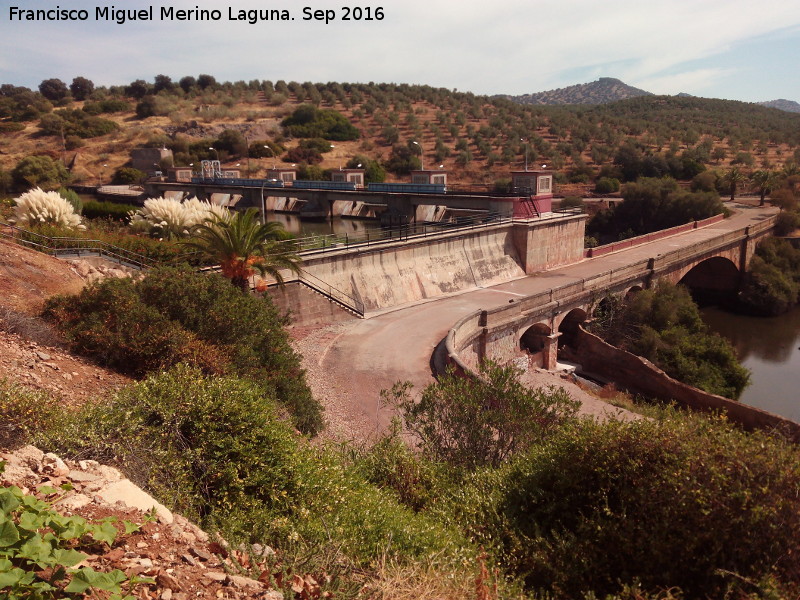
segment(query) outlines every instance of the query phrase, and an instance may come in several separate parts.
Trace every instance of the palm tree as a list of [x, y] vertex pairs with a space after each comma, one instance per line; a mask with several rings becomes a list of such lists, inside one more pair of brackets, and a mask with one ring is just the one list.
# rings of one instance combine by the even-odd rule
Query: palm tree
[[737, 167], [733, 167], [724, 175], [724, 179], [730, 187], [730, 200], [733, 202], [735, 198], [735, 194], [739, 185], [746, 180], [746, 174]]
[[183, 242], [186, 246], [196, 249], [220, 264], [222, 274], [245, 293], [249, 288], [249, 278], [257, 272], [263, 276], [267, 275], [273, 278], [281, 287], [285, 283], [280, 271], [288, 270], [296, 274], [300, 272], [299, 265], [302, 259], [296, 254], [297, 245], [289, 236], [281, 224], [275, 222], [261, 223], [257, 209], [249, 209], [244, 212], [235, 212], [225, 216], [214, 216], [193, 229], [191, 238]]
[[764, 206], [766, 194], [770, 193], [775, 186], [777, 185], [778, 181], [777, 173], [770, 170], [758, 170], [751, 174], [750, 178], [758, 187], [760, 198], [759, 206]]

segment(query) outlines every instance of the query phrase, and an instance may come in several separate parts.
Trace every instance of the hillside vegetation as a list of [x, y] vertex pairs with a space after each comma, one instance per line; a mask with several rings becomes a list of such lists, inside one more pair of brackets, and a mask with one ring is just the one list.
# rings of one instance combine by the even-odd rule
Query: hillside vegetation
[[[621, 176], [617, 157], [621, 148], [632, 147], [643, 157], [696, 161], [698, 167], [686, 179], [703, 169], [726, 169], [738, 164], [748, 169], [777, 168], [800, 159], [800, 115], [741, 102], [685, 97], [643, 96], [596, 106], [523, 106], [506, 98], [481, 96], [422, 85], [275, 82], [258, 80], [220, 83], [210, 76], [185, 77], [178, 82], [159, 74], [153, 83], [138, 80], [127, 86], [92, 88], [77, 95], [64, 85], [63, 94], [43, 86], [48, 95], [7, 84], [0, 87], [0, 188], [30, 183], [30, 165], [24, 170], [17, 168], [22, 158], [45, 154], [70, 166], [70, 182], [94, 184], [111, 180], [128, 161], [131, 148], [145, 146], [172, 148], [176, 166], [218, 157], [254, 176], [263, 175], [268, 167], [300, 164], [302, 178], [325, 178], [325, 170], [363, 163], [380, 176], [384, 168], [389, 180], [406, 180], [409, 168], [443, 166], [453, 183], [492, 185], [514, 169], [543, 165], [557, 170], [559, 183], [590, 184], [600, 176]], [[309, 115], [312, 109], [347, 134], [326, 134], [324, 129], [305, 127], [293, 121], [299, 108]], [[328, 137], [318, 141], [305, 135]]]
[[603, 77], [594, 82], [569, 86], [552, 90], [516, 96], [507, 96], [512, 100], [522, 104], [545, 105], [580, 104], [604, 104], [634, 97], [652, 95], [650, 92], [628, 85], [616, 78]]

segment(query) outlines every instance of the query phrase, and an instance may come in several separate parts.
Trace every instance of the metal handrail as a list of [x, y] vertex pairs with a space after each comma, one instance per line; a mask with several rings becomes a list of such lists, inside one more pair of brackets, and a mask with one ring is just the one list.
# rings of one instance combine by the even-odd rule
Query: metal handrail
[[[95, 252], [101, 255], [106, 256], [117, 262], [124, 262], [142, 268], [146, 268], [159, 264], [159, 262], [144, 255], [108, 243], [104, 241], [86, 238], [54, 237], [44, 235], [9, 224], [3, 223], [0, 229], [0, 236], [10, 239], [19, 244], [30, 247], [54, 256], [61, 254], [76, 253], [79, 257], [82, 252]], [[8, 233], [9, 228], [13, 233]]]
[[356, 313], [363, 317], [365, 313], [365, 306], [362, 301], [332, 286], [326, 282], [302, 269], [298, 276], [298, 280]]
[[[461, 218], [456, 222], [426, 222], [415, 224], [403, 224], [383, 230], [377, 237], [368, 232], [361, 236], [356, 236], [331, 234], [295, 238], [290, 241], [295, 247], [295, 252], [304, 255], [320, 253], [358, 246], [370, 247], [379, 245], [425, 238], [434, 235], [445, 233], [454, 233], [527, 220], [501, 214], [488, 212], [481, 215]], [[550, 215], [536, 218], [540, 220], [552, 220], [584, 212], [579, 208], [552, 210]]]

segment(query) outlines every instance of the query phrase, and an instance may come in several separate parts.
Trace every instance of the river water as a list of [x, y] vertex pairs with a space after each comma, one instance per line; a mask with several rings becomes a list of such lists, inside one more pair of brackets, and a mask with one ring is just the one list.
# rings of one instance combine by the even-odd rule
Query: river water
[[743, 365], [751, 371], [751, 383], [744, 391], [740, 398], [742, 402], [786, 417], [800, 423], [800, 307], [778, 317], [766, 318], [742, 316], [709, 307], [701, 310], [703, 318], [710, 328], [732, 342]]

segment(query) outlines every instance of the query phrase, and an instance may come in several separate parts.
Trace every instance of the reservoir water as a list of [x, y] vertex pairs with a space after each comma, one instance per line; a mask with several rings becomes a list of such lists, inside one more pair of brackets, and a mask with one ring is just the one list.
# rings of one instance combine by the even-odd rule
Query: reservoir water
[[800, 422], [800, 307], [778, 317], [766, 318], [742, 316], [709, 307], [701, 310], [702, 315], [709, 328], [732, 342], [743, 365], [751, 371], [751, 383], [744, 391], [740, 398], [742, 402]]

